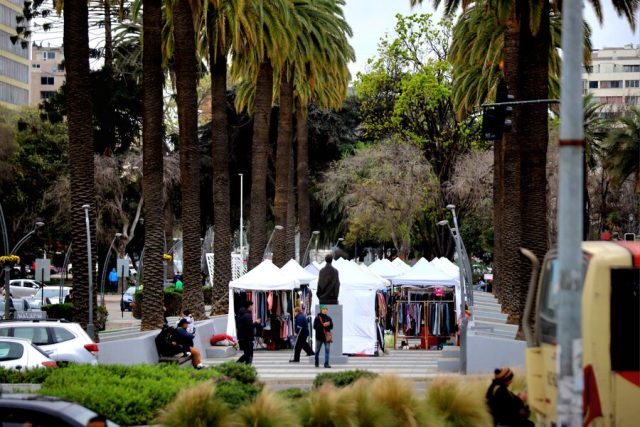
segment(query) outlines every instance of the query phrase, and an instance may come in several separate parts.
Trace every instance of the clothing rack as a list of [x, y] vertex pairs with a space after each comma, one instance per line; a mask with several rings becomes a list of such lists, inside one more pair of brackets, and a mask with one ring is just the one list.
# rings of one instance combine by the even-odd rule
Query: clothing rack
[[[394, 349], [398, 348], [399, 341], [405, 340], [409, 345], [409, 339], [420, 339], [422, 348], [430, 349], [430, 337], [434, 337], [439, 341], [446, 338], [450, 338], [453, 331], [452, 320], [455, 325], [455, 308], [453, 292], [444, 291], [439, 288], [408, 288], [403, 290], [401, 297], [393, 306], [394, 338]], [[440, 289], [437, 294], [435, 289]]]

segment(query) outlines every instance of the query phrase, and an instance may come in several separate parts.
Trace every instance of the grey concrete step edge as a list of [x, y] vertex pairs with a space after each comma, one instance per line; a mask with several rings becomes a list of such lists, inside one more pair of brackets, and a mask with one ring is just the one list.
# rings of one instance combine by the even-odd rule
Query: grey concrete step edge
[[491, 321], [482, 320], [480, 321], [475, 321], [474, 328], [478, 330], [483, 330], [487, 331], [496, 330], [502, 331], [517, 332], [518, 329], [518, 325], [502, 323]]
[[516, 336], [516, 334], [515, 333], [496, 331], [498, 332], [479, 332], [475, 334], [476, 336], [485, 337], [489, 337], [507, 339], [511, 339], [515, 340]]
[[459, 359], [449, 359], [447, 360], [443, 360], [438, 363], [438, 371], [441, 373], [459, 373], [460, 371], [460, 363]]
[[490, 309], [496, 308], [501, 309], [502, 307], [499, 303], [495, 302], [491, 302], [479, 301], [475, 300], [474, 303], [473, 307], [480, 308], [492, 308]]
[[506, 323], [507, 319], [508, 316], [500, 313], [474, 313], [474, 319], [477, 321], [492, 321], [502, 323]]

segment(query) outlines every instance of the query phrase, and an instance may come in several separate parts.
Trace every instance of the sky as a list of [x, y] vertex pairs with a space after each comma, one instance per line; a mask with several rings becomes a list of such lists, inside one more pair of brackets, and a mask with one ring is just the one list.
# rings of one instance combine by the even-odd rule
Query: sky
[[[438, 20], [442, 14], [442, 3], [438, 11], [434, 12], [432, 1], [424, 1], [423, 5], [419, 5], [412, 9], [409, 0], [346, 0], [346, 5], [344, 9], [346, 19], [353, 31], [351, 43], [356, 53], [356, 61], [349, 66], [353, 79], [357, 72], [365, 72], [367, 59], [375, 56], [378, 42], [385, 33], [392, 34], [395, 24], [395, 15], [399, 13], [406, 15], [413, 13], [434, 13], [434, 20]], [[620, 47], [630, 43], [636, 45], [640, 44], [640, 33], [636, 30], [636, 34], [632, 33], [626, 20], [619, 18], [613, 9], [610, 0], [604, 0], [603, 5], [604, 21], [602, 27], [597, 21], [590, 5], [586, 5], [584, 13], [585, 18], [592, 28], [592, 44], [595, 49], [606, 47]], [[640, 21], [635, 25], [640, 28]]]
[[[428, 0], [412, 9], [410, 5], [410, 0], [345, 0], [346, 4], [344, 8], [345, 17], [354, 32], [351, 42], [356, 54], [356, 62], [349, 65], [353, 79], [357, 72], [365, 71], [367, 60], [376, 55], [376, 51], [379, 40], [386, 33], [392, 34], [395, 24], [395, 15], [399, 13], [406, 15], [413, 13], [432, 13], [436, 22], [441, 16], [442, 4], [438, 11], [434, 12], [432, 1]], [[630, 43], [640, 45], [640, 35], [638, 31], [632, 33], [626, 21], [618, 17], [611, 5], [611, 0], [604, 0], [603, 5], [604, 22], [601, 26], [596, 19], [590, 4], [585, 5], [584, 17], [592, 28], [592, 44], [595, 49], [606, 47], [621, 47]], [[34, 34], [33, 40], [38, 41], [48, 42], [53, 46], [60, 46], [62, 42], [62, 32], [59, 23], [55, 31]], [[102, 30], [98, 28], [92, 28], [90, 32], [93, 39], [100, 36]], [[640, 27], [640, 19], [635, 26]]]

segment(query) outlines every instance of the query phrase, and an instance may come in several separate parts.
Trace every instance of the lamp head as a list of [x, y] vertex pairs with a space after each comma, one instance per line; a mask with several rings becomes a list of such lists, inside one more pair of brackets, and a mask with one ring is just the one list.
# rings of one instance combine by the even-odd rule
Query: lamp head
[[313, 232], [312, 230], [312, 235], [319, 235], [320, 231], [316, 230], [314, 230]]
[[82, 205], [82, 208], [85, 209], [89, 209], [90, 207], [90, 205], [89, 204], [86, 204]]
[[45, 223], [41, 221], [37, 221], [35, 224], [35, 227], [36, 229], [42, 227], [44, 224]]
[[441, 226], [445, 226], [448, 225], [448, 220], [442, 220], [438, 222], [437, 225]]
[[448, 204], [446, 207], [446, 209], [450, 210], [454, 210], [455, 209], [455, 205], [453, 204]]
[[115, 233], [115, 237], [118, 238], [120, 238], [122, 235], [122, 233]]
[[343, 239], [345, 238], [342, 237], [338, 238], [338, 242], [345, 240]]
[[280, 230], [282, 230], [284, 227], [281, 225], [275, 225], [275, 229]]

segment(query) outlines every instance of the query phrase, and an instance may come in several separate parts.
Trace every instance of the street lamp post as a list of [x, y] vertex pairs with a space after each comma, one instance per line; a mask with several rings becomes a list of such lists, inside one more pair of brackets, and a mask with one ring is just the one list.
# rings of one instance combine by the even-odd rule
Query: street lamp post
[[[8, 264], [4, 266], [5, 282], [5, 309], [4, 318], [9, 320], [10, 310], [10, 276], [11, 268]], [[16, 253], [19, 249], [38, 229], [44, 225], [44, 222], [39, 221], [34, 224], [33, 229], [22, 238], [14, 247], [7, 255]], [[8, 239], [6, 231], [6, 228], [3, 228], [5, 240], [5, 248], [8, 247]], [[4, 219], [2, 216], [2, 223], [4, 223]]]
[[340, 242], [344, 240], [344, 238], [343, 237], [339, 237], [336, 242], [332, 248], [332, 255], [335, 259], [335, 253]]
[[264, 261], [267, 257], [270, 245], [273, 237], [277, 229], [278, 230], [282, 230], [284, 227], [281, 225], [275, 225], [273, 230], [271, 234], [265, 247], [265, 249], [263, 255], [263, 259]]
[[471, 269], [465, 247], [460, 234], [460, 229], [458, 224], [457, 217], [455, 210], [455, 205], [450, 204], [445, 207], [451, 211], [454, 223], [455, 237], [457, 240], [460, 247], [459, 257], [460, 256], [459, 268], [464, 272], [465, 283], [465, 287], [467, 294], [466, 296], [470, 306], [474, 306], [472, 284], [473, 286]]
[[114, 237], [111, 242], [106, 257], [103, 267], [102, 272], [101, 283], [100, 287], [101, 299], [101, 305], [105, 306], [104, 293], [104, 286], [106, 274], [106, 270], [108, 266], [110, 260], [111, 254], [115, 240], [121, 237], [123, 233], [115, 233]]
[[314, 237], [316, 237], [319, 235], [320, 231], [316, 230], [314, 231], [313, 231], [310, 237], [303, 256], [302, 261], [302, 265], [304, 268], [307, 264], [307, 263], [309, 252], [310, 247]]
[[243, 174], [239, 172], [240, 182], [240, 219], [239, 240], [239, 244], [242, 263], [244, 265], [243, 234]]
[[90, 229], [89, 212], [90, 204], [85, 204], [81, 206], [85, 212], [85, 220], [87, 239], [87, 246], [88, 268], [88, 285], [89, 287], [88, 292], [89, 302], [88, 306], [89, 312], [87, 328], [87, 334], [92, 338], [90, 339], [95, 339], [95, 333], [93, 313], [93, 288], [92, 265], [91, 240]]

